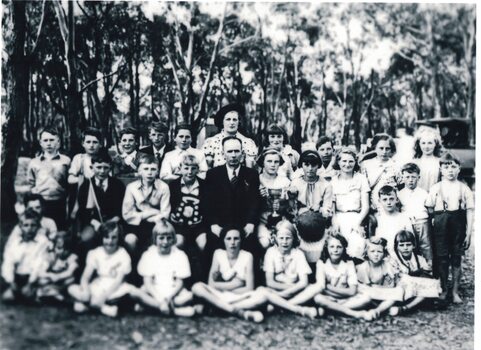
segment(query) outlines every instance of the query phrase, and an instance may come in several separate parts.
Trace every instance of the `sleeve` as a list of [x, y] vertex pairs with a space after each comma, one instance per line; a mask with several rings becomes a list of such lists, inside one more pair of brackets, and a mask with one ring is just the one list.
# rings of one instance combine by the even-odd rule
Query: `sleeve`
[[130, 256], [125, 249], [122, 248], [121, 253], [122, 251], [121, 256], [120, 272], [125, 276], [129, 274], [131, 272], [132, 268], [132, 264]]
[[426, 198], [425, 202], [425, 206], [429, 208], [434, 208], [436, 204], [437, 190], [438, 186], [437, 185], [433, 185], [430, 190]]
[[326, 285], [325, 265], [322, 260], [318, 260], [316, 263], [316, 282], [319, 283]]
[[31, 188], [35, 187], [36, 179], [35, 162], [35, 158], [29, 162], [27, 173], [27, 181], [29, 185]]
[[[127, 185], [123, 201], [122, 208], [122, 214], [123, 218], [128, 224], [133, 225], [140, 225], [142, 218], [142, 213], [136, 210], [135, 199], [132, 192], [132, 185], [137, 182], [130, 183], [132, 184]], [[169, 205], [170, 208], [170, 202]]]
[[264, 262], [263, 269], [267, 274], [267, 272], [271, 273], [275, 273], [275, 264], [274, 253], [273, 249], [276, 249], [273, 247], [271, 247], [267, 249], [267, 250], [264, 257]]
[[14, 282], [15, 269], [16, 261], [15, 256], [16, 246], [13, 242], [7, 246], [6, 247], [3, 254], [3, 261], [1, 269], [1, 274], [6, 283], [10, 284]]
[[361, 189], [361, 193], [363, 193], [370, 192], [371, 190], [369, 186], [369, 184], [367, 179], [365, 175], [366, 174], [360, 174]]
[[462, 188], [463, 190], [463, 200], [465, 207], [465, 209], [474, 209], [474, 199], [473, 192], [469, 189], [467, 185], [463, 184]]
[[354, 265], [353, 261], [348, 261], [347, 264], [347, 282], [349, 286], [354, 286], [358, 284], [358, 277], [356, 271], [355, 265]]
[[215, 169], [210, 169], [206, 175], [204, 197], [202, 199], [205, 212], [205, 221], [207, 225], [217, 224], [221, 222], [220, 218], [218, 215], [218, 211], [216, 207], [219, 203], [217, 200], [217, 195], [218, 185], [216, 189]]
[[324, 192], [322, 200], [322, 208], [325, 210], [332, 210], [333, 202], [333, 189], [331, 183], [327, 183], [327, 185]]
[[258, 151], [257, 147], [255, 143], [252, 139], [247, 138], [245, 141], [245, 152], [246, 156], [253, 158], [257, 157]]
[[299, 250], [297, 250], [296, 258], [296, 262], [297, 274], [300, 275], [310, 275], [312, 272], [312, 270], [307, 262], [307, 261], [303, 252]]
[[199, 152], [198, 156], [199, 166], [199, 172], [198, 176], [203, 179], [205, 179], [207, 170], [208, 170], [208, 165], [206, 160], [205, 155], [200, 152]]
[[44, 228], [46, 229], [47, 233], [47, 237], [54, 237], [57, 232], [58, 231], [57, 226], [54, 220], [49, 218], [46, 218], [45, 223]]
[[160, 217], [162, 217], [168, 219], [170, 215], [171, 210], [170, 199], [170, 193], [169, 186], [165, 183], [163, 181], [162, 186], [162, 192], [160, 200]]
[[210, 138], [207, 138], [202, 146], [202, 150], [206, 156], [211, 155], [209, 156], [214, 156], [214, 151], [212, 145], [212, 137], [208, 137]]
[[150, 250], [146, 250], [142, 255], [139, 261], [137, 268], [138, 274], [143, 277], [149, 277], [154, 276], [155, 271], [154, 270], [154, 265], [151, 258]]
[[256, 171], [252, 170], [252, 180], [250, 181], [248, 193], [247, 204], [248, 204], [247, 209], [247, 222], [256, 225], [258, 222], [260, 202], [260, 194], [259, 190], [260, 184], [259, 177]]
[[357, 277], [358, 282], [368, 285], [370, 284], [370, 280], [367, 275], [366, 266], [367, 268], [367, 262], [364, 262], [356, 267]]
[[82, 154], [78, 154], [74, 156], [71, 163], [70, 168], [68, 172], [69, 175], [78, 176], [81, 174], [82, 170]]
[[181, 279], [185, 279], [191, 276], [191, 272], [190, 265], [188, 257], [183, 251], [179, 250], [177, 250], [178, 255], [177, 253], [176, 269], [177, 277]]
[[87, 254], [85, 266], [85, 268], [90, 267], [94, 270], [97, 271], [98, 269], [98, 260], [95, 254], [95, 253], [97, 250], [95, 248], [94, 250], [90, 250]]
[[172, 176], [174, 170], [172, 167], [172, 162], [171, 157], [172, 159], [170, 152], [165, 155], [165, 156], [160, 169], [160, 173], [159, 175], [160, 179], [164, 180], [165, 179], [170, 180], [175, 178], [177, 178]]

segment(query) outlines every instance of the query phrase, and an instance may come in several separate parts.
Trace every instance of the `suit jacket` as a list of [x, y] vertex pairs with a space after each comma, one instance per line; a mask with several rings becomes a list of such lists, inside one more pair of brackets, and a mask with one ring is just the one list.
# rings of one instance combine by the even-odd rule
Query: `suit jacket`
[[[149, 145], [151, 146], [147, 146], [140, 148], [140, 152], [145, 154], [154, 155], [154, 152], [153, 145]], [[167, 152], [171, 151], [175, 148], [170, 145], [171, 144], [166, 144], [165, 146], [163, 156], [162, 154], [160, 161], [159, 168], [159, 170], [161, 166]]]
[[241, 166], [238, 174], [238, 181], [236, 186], [232, 185], [229, 179], [226, 164], [209, 170], [206, 177], [206, 186], [207, 208], [206, 217], [209, 225], [216, 224], [222, 226], [233, 224], [243, 228], [247, 223], [258, 224], [260, 207], [259, 176], [255, 170]]
[[[107, 190], [105, 192], [100, 188], [96, 186], [94, 178], [92, 181], [93, 187], [99, 205], [102, 217], [104, 221], [112, 218], [116, 216], [122, 218], [122, 204], [125, 191], [125, 185], [118, 179], [114, 177], [109, 177]], [[78, 215], [82, 226], [86, 225], [93, 219], [100, 220], [99, 214], [97, 209], [86, 209], [88, 199], [89, 187], [91, 182], [87, 180], [80, 186], [78, 194], [78, 202], [79, 206]]]

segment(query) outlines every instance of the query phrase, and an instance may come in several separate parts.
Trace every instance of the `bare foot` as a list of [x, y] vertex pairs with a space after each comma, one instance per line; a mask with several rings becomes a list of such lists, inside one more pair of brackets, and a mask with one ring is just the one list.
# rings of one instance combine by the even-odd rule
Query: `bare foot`
[[253, 311], [247, 310], [242, 313], [242, 317], [246, 320], [256, 322], [254, 323], [259, 323], [263, 321], [264, 319], [264, 318], [263, 314], [259, 311]]
[[317, 309], [317, 311], [318, 317], [322, 317], [325, 313], [325, 312], [324, 308], [320, 307]]
[[315, 319], [318, 314], [316, 309], [313, 307], [300, 307], [300, 313], [302, 316], [306, 316], [310, 318], [311, 319]]
[[453, 303], [455, 304], [459, 304], [463, 303], [463, 301], [459, 294], [457, 292], [453, 292], [452, 297], [453, 295]]

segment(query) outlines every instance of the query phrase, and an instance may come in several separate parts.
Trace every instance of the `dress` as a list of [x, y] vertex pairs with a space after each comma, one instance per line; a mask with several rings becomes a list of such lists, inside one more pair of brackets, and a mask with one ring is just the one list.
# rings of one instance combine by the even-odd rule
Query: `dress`
[[440, 180], [440, 168], [439, 157], [423, 157], [416, 159], [414, 159], [414, 163], [418, 165], [420, 169], [420, 173], [418, 182], [417, 186], [425, 190], [425, 191], [429, 191], [432, 186]]
[[304, 254], [302, 251], [296, 248], [292, 248], [288, 255], [283, 255], [277, 246], [273, 246], [267, 249], [264, 259], [264, 271], [267, 273], [274, 273], [274, 279], [279, 282], [293, 284], [291, 283], [296, 283], [301, 275], [308, 275], [312, 273], [312, 271], [308, 264]]
[[395, 188], [400, 181], [400, 176], [397, 163], [391, 159], [386, 162], [382, 162], [377, 158], [373, 158], [362, 162], [361, 165], [362, 172], [366, 177], [371, 190], [371, 206], [374, 210], [378, 210], [379, 204], [379, 189], [386, 185], [394, 186]]
[[338, 287], [347, 288], [351, 286], [356, 286], [358, 282], [356, 274], [356, 270], [353, 261], [345, 261], [341, 260], [338, 265], [333, 265], [329, 259], [324, 262], [322, 260], [318, 260], [316, 264], [316, 280], [323, 277], [325, 280], [325, 285], [328, 286], [329, 285]]

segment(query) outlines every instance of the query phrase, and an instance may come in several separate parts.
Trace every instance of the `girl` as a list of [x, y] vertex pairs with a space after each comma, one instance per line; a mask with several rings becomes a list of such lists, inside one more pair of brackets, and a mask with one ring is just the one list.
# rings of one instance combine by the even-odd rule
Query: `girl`
[[[397, 276], [394, 270], [388, 261], [387, 241], [383, 238], [375, 237], [371, 237], [368, 241], [365, 253], [365, 262], [357, 266], [357, 276], [358, 280], [361, 284], [360, 289], [361, 294], [351, 306], [359, 308], [368, 306], [374, 300], [382, 300], [375, 309], [369, 310], [366, 314], [366, 320], [372, 320], [378, 318], [384, 312], [394, 305], [396, 299], [402, 298], [403, 293], [401, 289], [395, 289], [397, 280]], [[382, 289], [376, 288], [369, 288], [370, 286], [389, 288], [387, 295], [381, 295]]]
[[[87, 305], [100, 309], [101, 313], [114, 318], [118, 312], [118, 307], [115, 305], [110, 305], [106, 303], [127, 295], [135, 296], [138, 289], [133, 286], [124, 282], [125, 278], [131, 271], [131, 258], [125, 249], [119, 245], [121, 237], [121, 228], [117, 220], [113, 219], [105, 222], [100, 226], [99, 232], [102, 238], [102, 246], [88, 252], [86, 260], [86, 265], [81, 278], [79, 285], [71, 285], [68, 289], [68, 291], [75, 301], [73, 310], [80, 313], [87, 311]], [[95, 273], [96, 277], [92, 280]]]
[[265, 142], [265, 146], [275, 149], [280, 153], [283, 160], [283, 164], [279, 168], [279, 175], [291, 179], [292, 174], [296, 170], [300, 155], [287, 143], [288, 139], [286, 131], [281, 127], [275, 124], [270, 124], [266, 130], [267, 142]]
[[297, 199], [298, 209], [299, 207], [298, 214], [301, 214], [309, 210], [320, 212], [325, 218], [332, 216], [332, 185], [326, 181], [316, 173], [322, 163], [321, 159], [317, 152], [313, 151], [305, 151], [300, 155], [299, 166], [304, 170], [304, 175], [299, 178], [294, 179], [289, 190], [291, 196]]
[[316, 280], [315, 284], [309, 285], [306, 289], [290, 300], [291, 303], [298, 304], [305, 302], [313, 298], [315, 302], [319, 305], [318, 314], [322, 315], [325, 308], [356, 318], [367, 318], [366, 312], [355, 310], [351, 305], [355, 299], [358, 283], [354, 264], [346, 253], [347, 243], [346, 239], [340, 233], [335, 232], [329, 234], [326, 240], [325, 245], [321, 254], [321, 258], [316, 265]]
[[257, 161], [258, 165], [263, 169], [259, 176], [260, 184], [260, 193], [263, 199], [261, 216], [258, 231], [258, 236], [260, 244], [265, 248], [271, 246], [271, 234], [275, 225], [288, 211], [289, 207], [287, 191], [290, 184], [289, 178], [278, 174], [279, 166], [283, 164], [284, 160], [281, 155], [276, 149], [267, 147]]
[[371, 205], [373, 210], [379, 210], [378, 200], [379, 196], [378, 193], [380, 188], [386, 185], [396, 187], [401, 180], [397, 164], [392, 160], [392, 156], [396, 153], [396, 147], [393, 138], [387, 134], [380, 133], [374, 136], [372, 142], [372, 147], [375, 151], [377, 157], [362, 161], [361, 167], [363, 174], [367, 177], [368, 183], [371, 189]]
[[78, 267], [77, 256], [71, 252], [71, 241], [65, 231], [59, 231], [55, 237], [53, 249], [47, 253], [45, 259], [41, 262], [37, 271], [37, 279], [38, 288], [36, 293], [37, 299], [53, 299], [59, 301], [65, 300], [67, 289], [70, 285], [74, 283], [75, 276], [74, 275]]
[[[425, 298], [419, 295], [427, 295], [428, 288], [433, 285], [434, 280], [430, 281], [423, 278], [415, 278], [418, 277], [431, 277], [431, 270], [430, 266], [424, 258], [420, 255], [415, 254], [414, 251], [416, 244], [416, 239], [413, 233], [403, 230], [397, 233], [394, 243], [395, 249], [395, 255], [390, 261], [395, 271], [401, 276], [400, 284], [408, 295], [416, 295], [402, 303], [398, 306], [394, 306], [389, 309], [389, 314], [395, 316], [413, 308], [420, 304]], [[407, 275], [413, 277], [409, 278], [402, 278]], [[436, 297], [439, 295], [430, 295], [430, 297]]]
[[[334, 143], [331, 138], [326, 136], [322, 136], [312, 148], [316, 147], [315, 148], [321, 160], [321, 163], [317, 172], [317, 174], [327, 181], [330, 181], [332, 177], [337, 173], [333, 168], [334, 160]], [[291, 181], [302, 176], [305, 174], [302, 168], [299, 167], [292, 176]]]
[[240, 230], [235, 228], [224, 228], [219, 236], [224, 243], [226, 249], [217, 249], [214, 253], [211, 268], [209, 273], [208, 284], [200, 282], [193, 285], [192, 291], [196, 296], [205, 300], [220, 309], [232, 314], [235, 314], [247, 320], [251, 320], [255, 322], [261, 322], [264, 318], [263, 314], [259, 311], [253, 311], [249, 310], [262, 304], [265, 300], [261, 294], [254, 291], [254, 277], [253, 256], [248, 252], [241, 249], [241, 244], [242, 236]]
[[414, 157], [415, 159], [415, 163], [420, 167], [420, 174], [417, 186], [429, 192], [431, 186], [440, 180], [440, 165], [439, 161], [442, 149], [441, 139], [439, 133], [435, 129], [427, 127], [423, 127], [416, 132], [414, 149], [415, 153]]
[[365, 247], [365, 235], [362, 223], [369, 211], [369, 195], [370, 189], [366, 177], [362, 174], [358, 172], [360, 170], [358, 165], [356, 153], [352, 150], [348, 148], [343, 148], [335, 157], [335, 162], [332, 169], [339, 170], [337, 175], [333, 176], [331, 183], [333, 191], [333, 205], [334, 209], [333, 224], [339, 228], [340, 232], [348, 241], [347, 253], [352, 257], [361, 258]]
[[154, 227], [152, 233], [152, 241], [153, 245], [149, 247], [147, 251], [143, 253], [138, 265], [138, 274], [143, 277], [144, 283], [137, 296], [143, 303], [151, 307], [158, 309], [164, 314], [168, 314], [172, 313], [177, 316], [192, 317], [196, 312], [196, 308], [186, 305], [193, 300], [193, 294], [184, 288], [184, 280], [191, 276], [191, 272], [188, 258], [186, 254], [175, 247], [176, 241], [176, 233], [174, 227], [165, 219], [161, 219]]

